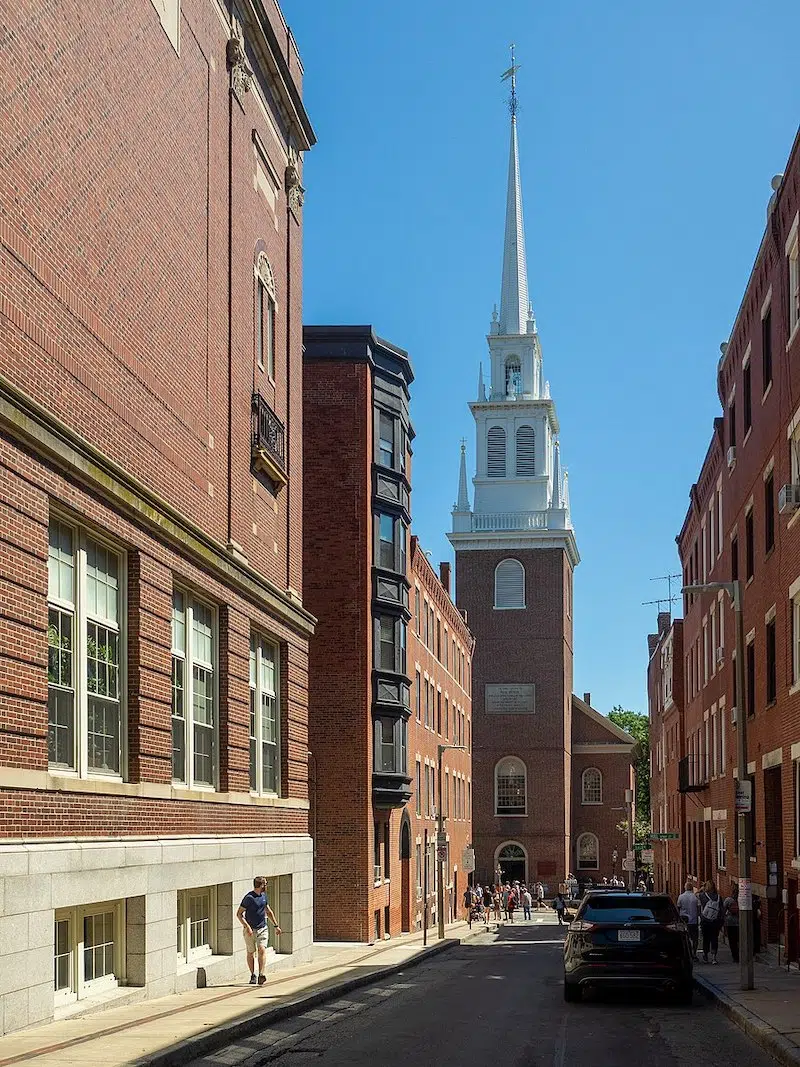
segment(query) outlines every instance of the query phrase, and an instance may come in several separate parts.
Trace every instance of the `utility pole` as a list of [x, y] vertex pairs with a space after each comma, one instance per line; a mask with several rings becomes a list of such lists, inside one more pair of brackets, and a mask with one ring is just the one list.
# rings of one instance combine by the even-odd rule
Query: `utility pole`
[[[625, 790], [625, 803], [627, 815], [627, 847], [629, 856], [634, 854], [633, 802], [634, 800], [634, 791], [631, 787]], [[634, 886], [635, 870], [627, 870], [628, 889], [632, 890]]]
[[748, 752], [747, 739], [747, 713], [745, 694], [743, 592], [743, 583], [739, 579], [728, 582], [715, 582], [686, 586], [681, 592], [691, 594], [724, 591], [730, 596], [735, 614], [736, 684], [735, 724], [737, 732], [737, 749], [738, 781], [736, 787], [736, 807], [739, 872], [738, 898], [740, 943], [739, 950], [740, 974], [740, 989], [745, 990], [754, 989], [754, 970], [753, 955], [754, 941], [750, 858], [753, 847], [751, 817], [752, 804], [751, 785], [747, 773]]
[[442, 759], [444, 751], [449, 749], [463, 751], [467, 751], [466, 746], [438, 744], [437, 772], [438, 784], [437, 823], [437, 891], [438, 937], [442, 940], [445, 936], [444, 891], [444, 862], [443, 855], [446, 844], [446, 836], [444, 828]]

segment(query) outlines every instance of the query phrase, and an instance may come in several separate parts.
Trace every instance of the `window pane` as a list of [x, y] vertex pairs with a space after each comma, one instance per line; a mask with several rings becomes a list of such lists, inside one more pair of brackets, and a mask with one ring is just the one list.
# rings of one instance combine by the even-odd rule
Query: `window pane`
[[119, 606], [118, 568], [119, 564], [117, 556], [99, 543], [89, 540], [87, 544], [86, 557], [86, 588], [87, 614], [94, 618], [118, 622]]
[[185, 661], [182, 657], [172, 656], [172, 736], [173, 744], [172, 767], [172, 775], [175, 780], [185, 782], [186, 778], [186, 734], [185, 711]]
[[69, 920], [55, 920], [54, 927], [54, 991], [68, 991], [71, 987], [71, 962], [70, 925]]
[[87, 625], [87, 691], [91, 694], [95, 694], [115, 700], [119, 699], [119, 635], [114, 631], [90, 621]]
[[194, 659], [209, 666], [213, 664], [213, 643], [212, 612], [210, 608], [198, 601], [192, 601], [192, 650]]
[[379, 664], [380, 668], [393, 671], [395, 667], [394, 622], [393, 618], [385, 617], [380, 617], [380, 645]]
[[67, 526], [53, 519], [49, 527], [48, 576], [48, 597], [74, 604], [74, 555], [72, 530]]
[[48, 757], [50, 764], [61, 767], [75, 769], [74, 694], [68, 691], [51, 688], [48, 691]]
[[195, 781], [202, 784], [213, 785], [214, 700], [213, 695], [213, 673], [195, 665], [193, 669], [193, 734], [194, 756], [193, 767]]
[[384, 466], [393, 467], [394, 463], [394, 419], [389, 415], [381, 412], [379, 421], [380, 427], [379, 433], [380, 439], [379, 443], [380, 463]]
[[73, 689], [73, 617], [70, 613], [50, 608], [48, 614], [48, 684]]
[[84, 978], [87, 982], [113, 973], [114, 923], [113, 911], [101, 914], [86, 916], [84, 920]]
[[210, 945], [210, 894], [206, 892], [201, 894], [192, 894], [189, 899], [189, 949], [196, 949]]
[[274, 647], [265, 642], [260, 642], [260, 686], [262, 691], [274, 695], [275, 693], [275, 676], [276, 672], [275, 655], [276, 655]]
[[389, 569], [394, 569], [394, 521], [392, 517], [383, 513], [379, 517], [379, 566]]
[[172, 615], [172, 645], [173, 651], [185, 653], [186, 649], [186, 645], [185, 598], [183, 593], [179, 591], [173, 592]]
[[90, 770], [105, 773], [119, 774], [121, 764], [120, 708], [118, 703], [92, 696], [88, 698], [87, 721], [88, 765]]
[[261, 692], [261, 730], [263, 767], [262, 768], [262, 789], [273, 792], [277, 790], [277, 730], [276, 701], [274, 696]]

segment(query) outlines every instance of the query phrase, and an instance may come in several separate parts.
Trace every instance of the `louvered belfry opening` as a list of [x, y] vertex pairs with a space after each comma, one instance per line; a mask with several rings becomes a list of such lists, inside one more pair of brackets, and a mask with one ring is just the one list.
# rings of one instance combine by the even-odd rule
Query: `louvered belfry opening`
[[521, 426], [516, 431], [516, 476], [533, 476], [535, 472], [535, 432], [533, 426]]
[[525, 608], [525, 574], [523, 566], [517, 559], [505, 559], [497, 567], [495, 573], [495, 608]]
[[496, 426], [489, 429], [487, 439], [488, 444], [487, 463], [487, 473], [489, 477], [506, 477], [506, 436], [504, 428]]

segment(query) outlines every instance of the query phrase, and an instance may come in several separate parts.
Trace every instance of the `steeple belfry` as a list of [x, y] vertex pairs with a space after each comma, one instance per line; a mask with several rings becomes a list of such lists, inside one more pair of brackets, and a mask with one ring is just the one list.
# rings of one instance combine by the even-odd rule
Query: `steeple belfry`
[[499, 330], [501, 335], [520, 335], [526, 333], [529, 319], [529, 307], [526, 259], [516, 115], [518, 106], [516, 92], [516, 74], [519, 68], [515, 61], [513, 44], [511, 50], [512, 64], [502, 78], [511, 80], [511, 95], [509, 103], [511, 114], [511, 130], [508, 173]]

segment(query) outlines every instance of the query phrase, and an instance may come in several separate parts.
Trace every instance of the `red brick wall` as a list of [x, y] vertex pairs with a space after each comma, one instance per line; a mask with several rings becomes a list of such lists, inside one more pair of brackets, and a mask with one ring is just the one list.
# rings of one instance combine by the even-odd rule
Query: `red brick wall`
[[[621, 862], [627, 847], [626, 833], [617, 828], [625, 817], [625, 812], [619, 809], [624, 806], [625, 790], [633, 787], [633, 772], [628, 756], [616, 753], [574, 753], [572, 759], [572, 841], [575, 848], [580, 834], [588, 832], [597, 835], [599, 846], [599, 868], [595, 871], [589, 870], [581, 871], [577, 869], [577, 861], [573, 859], [571, 870], [580, 881], [589, 876], [596, 881], [603, 877], [610, 877], [615, 869], [612, 854], [615, 849], [618, 854], [616, 866], [617, 873], [622, 874]], [[602, 804], [582, 804], [582, 774], [587, 768], [596, 768], [602, 773]], [[576, 718], [584, 717], [576, 713]]]
[[[675, 620], [669, 629], [659, 635], [648, 665], [648, 701], [650, 720], [651, 766], [650, 792], [651, 810], [651, 824], [654, 830], [679, 833], [678, 839], [653, 842], [654, 858], [653, 872], [657, 890], [670, 892], [674, 896], [682, 890], [687, 874], [686, 858], [685, 795], [678, 791], [678, 764], [684, 754], [685, 661], [683, 639], [683, 620]], [[663, 697], [662, 646], [669, 634], [672, 640], [672, 697], [665, 707]]]

